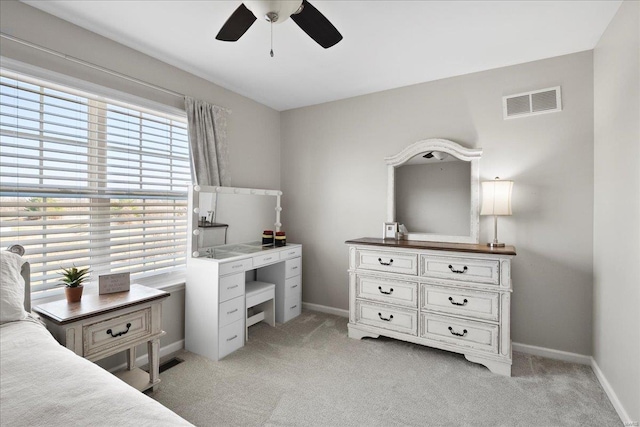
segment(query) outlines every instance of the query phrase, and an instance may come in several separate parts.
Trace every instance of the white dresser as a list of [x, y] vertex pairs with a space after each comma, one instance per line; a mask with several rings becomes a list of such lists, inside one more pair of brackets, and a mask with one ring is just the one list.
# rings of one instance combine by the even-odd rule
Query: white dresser
[[445, 243], [369, 238], [346, 241], [349, 246], [349, 337], [356, 338], [385, 336], [463, 354], [467, 360], [485, 365], [494, 373], [511, 376], [512, 354], [510, 331], [510, 301], [512, 289], [511, 272], [511, 259], [517, 254], [512, 246], [491, 249], [485, 245], [473, 244]]
[[260, 242], [242, 244], [224, 245], [202, 251], [199, 257], [189, 257], [187, 264], [187, 274], [185, 300], [185, 349], [217, 361], [240, 348], [244, 345], [246, 311], [245, 302], [245, 284], [247, 280], [257, 280], [276, 284], [276, 322], [283, 323], [299, 315], [301, 311], [301, 266], [302, 246], [297, 244], [288, 244], [282, 247], [263, 248]]

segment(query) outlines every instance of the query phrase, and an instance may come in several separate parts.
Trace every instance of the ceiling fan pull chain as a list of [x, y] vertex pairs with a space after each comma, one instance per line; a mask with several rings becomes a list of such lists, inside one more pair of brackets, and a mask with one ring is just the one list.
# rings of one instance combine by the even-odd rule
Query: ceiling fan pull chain
[[270, 22], [271, 38], [271, 45], [270, 56], [273, 57], [274, 57], [273, 46], [273, 21]]

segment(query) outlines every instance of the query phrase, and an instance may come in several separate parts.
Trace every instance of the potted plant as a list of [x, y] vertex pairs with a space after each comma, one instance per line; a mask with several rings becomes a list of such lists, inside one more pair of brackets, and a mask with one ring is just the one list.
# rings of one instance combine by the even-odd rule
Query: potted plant
[[79, 269], [73, 266], [72, 268], [62, 269], [61, 275], [62, 277], [61, 281], [63, 286], [65, 286], [65, 292], [66, 298], [69, 303], [74, 302], [78, 302], [81, 300], [83, 289], [83, 284], [88, 278], [89, 272], [90, 274], [89, 268]]

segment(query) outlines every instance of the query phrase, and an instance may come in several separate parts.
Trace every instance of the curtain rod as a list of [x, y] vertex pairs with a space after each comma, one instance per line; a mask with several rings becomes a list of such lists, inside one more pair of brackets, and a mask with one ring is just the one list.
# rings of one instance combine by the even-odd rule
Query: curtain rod
[[155, 85], [144, 81], [124, 74], [77, 58], [30, 42], [10, 35], [0, 31], [0, 37], [44, 52], [61, 58], [93, 69], [146, 87], [172, 95], [178, 97], [184, 98], [186, 95]]

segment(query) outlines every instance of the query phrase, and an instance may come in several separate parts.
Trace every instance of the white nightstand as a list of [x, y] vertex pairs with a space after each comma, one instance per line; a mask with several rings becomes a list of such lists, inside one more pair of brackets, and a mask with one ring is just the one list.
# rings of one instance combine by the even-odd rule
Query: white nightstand
[[[140, 391], [157, 386], [160, 381], [159, 374], [159, 340], [165, 333], [162, 329], [162, 301], [170, 295], [166, 292], [138, 285], [131, 285], [130, 291], [103, 295], [84, 295], [79, 303], [69, 303], [64, 300], [47, 303], [35, 306], [33, 310], [41, 316], [48, 329], [59, 342], [77, 354], [90, 360], [95, 361], [123, 351], [127, 351], [127, 369], [115, 374], [121, 379]], [[146, 342], [148, 346], [149, 373], [135, 367], [136, 355], [136, 346]]]

